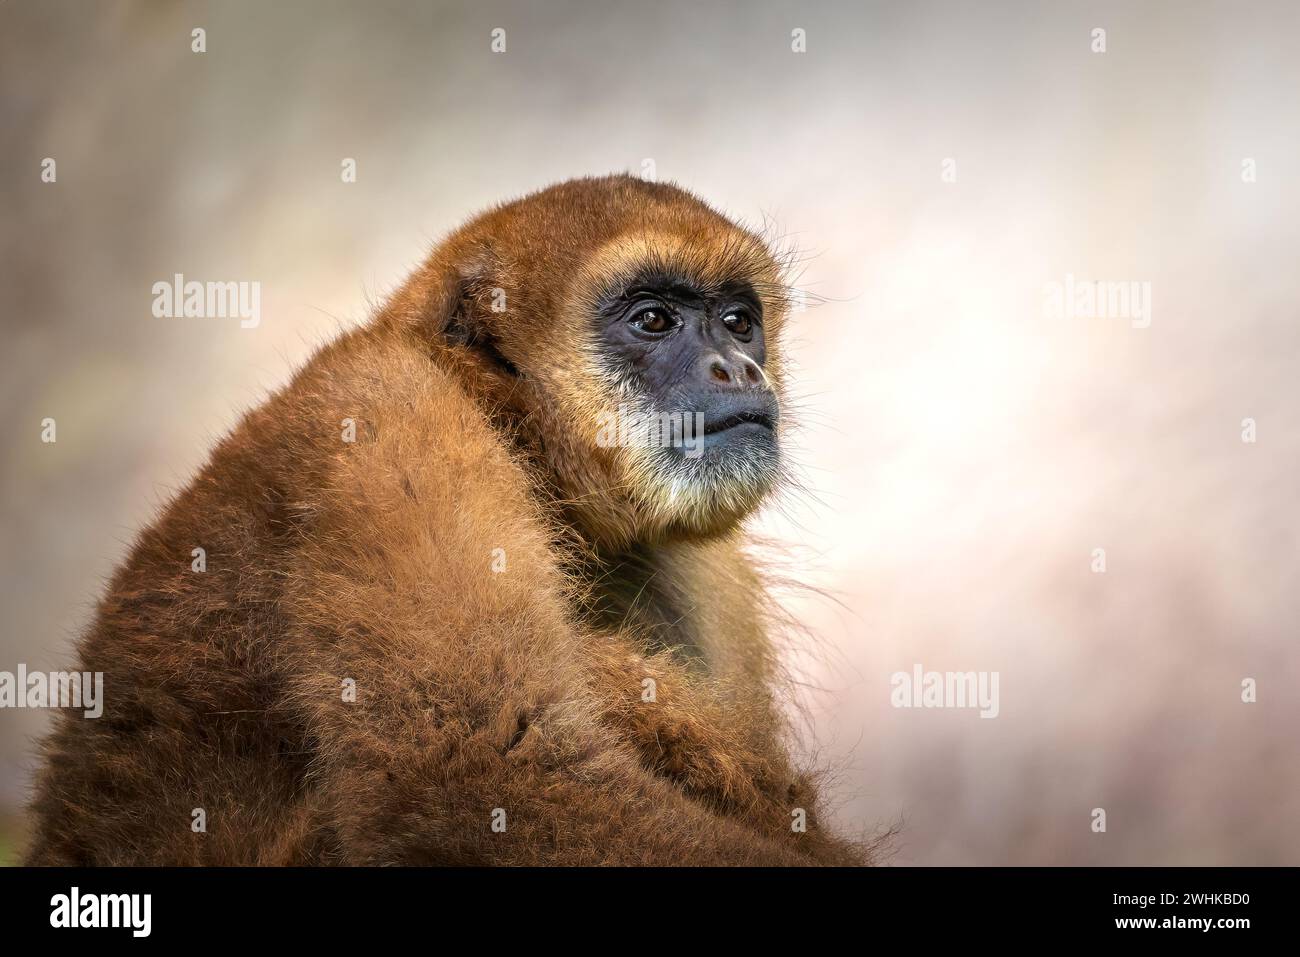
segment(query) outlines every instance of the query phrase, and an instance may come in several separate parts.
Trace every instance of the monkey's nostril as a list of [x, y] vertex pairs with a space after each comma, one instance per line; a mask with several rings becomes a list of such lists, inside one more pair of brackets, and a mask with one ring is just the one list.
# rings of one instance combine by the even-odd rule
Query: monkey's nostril
[[711, 366], [711, 373], [714, 379], [722, 382], [726, 382], [730, 381], [730, 377], [727, 371], [720, 363], [714, 362]]
[[748, 380], [753, 383], [759, 383], [761, 380], [761, 376], [757, 366], [752, 362], [747, 361], [745, 364], [745, 370]]

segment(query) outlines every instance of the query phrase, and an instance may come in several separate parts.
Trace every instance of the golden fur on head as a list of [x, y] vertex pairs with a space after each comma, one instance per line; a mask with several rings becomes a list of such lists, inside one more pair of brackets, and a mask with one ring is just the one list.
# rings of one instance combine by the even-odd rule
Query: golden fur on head
[[[394, 299], [395, 314], [419, 320], [432, 312], [426, 296], [461, 295], [452, 342], [475, 356], [487, 371], [482, 377], [486, 397], [504, 410], [524, 409], [511, 424], [539, 461], [575, 524], [597, 546], [624, 547], [631, 543], [725, 533], [735, 528], [778, 483], [780, 462], [733, 459], [725, 464], [672, 460], [658, 448], [600, 445], [601, 419], [623, 406], [645, 416], [658, 411], [610, 369], [595, 338], [593, 317], [603, 295], [617, 293], [651, 269], [707, 294], [729, 283], [749, 283], [762, 301], [768, 355], [764, 372], [779, 402], [785, 387], [780, 341], [789, 300], [782, 265], [762, 239], [728, 220], [694, 196], [673, 185], [649, 183], [626, 175], [570, 181], [497, 208], [468, 223], [439, 248], [425, 271]], [[494, 375], [505, 367], [523, 375]]]

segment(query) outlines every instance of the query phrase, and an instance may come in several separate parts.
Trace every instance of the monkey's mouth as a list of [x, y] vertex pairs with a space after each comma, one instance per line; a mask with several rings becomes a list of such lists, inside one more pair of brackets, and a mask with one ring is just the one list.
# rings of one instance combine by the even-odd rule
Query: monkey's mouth
[[705, 423], [704, 430], [704, 435], [708, 436], [746, 425], [759, 425], [770, 431], [775, 431], [776, 424], [773, 416], [766, 412], [758, 410], [751, 410], [732, 413], [722, 418]]

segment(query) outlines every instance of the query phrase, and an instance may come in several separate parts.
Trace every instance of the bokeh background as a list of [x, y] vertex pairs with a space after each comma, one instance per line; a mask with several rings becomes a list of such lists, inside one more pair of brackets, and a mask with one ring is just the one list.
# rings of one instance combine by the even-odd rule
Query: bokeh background
[[[935, 3], [331, 2], [109, 3], [0, 1], [0, 250], [4, 439], [1, 670], [71, 667], [70, 645], [134, 534], [198, 466], [215, 439], [338, 329], [359, 322], [449, 228], [486, 205], [574, 175], [643, 169], [643, 161], [746, 222], [767, 223], [806, 253], [802, 285], [825, 300], [799, 316], [791, 348], [800, 370], [797, 454], [806, 488], [759, 520], [789, 572], [819, 589], [787, 599], [815, 638], [791, 651], [804, 680], [805, 748], [835, 773], [836, 816], [846, 829], [900, 824], [897, 864], [1300, 864], [1300, 314], [1300, 108], [1300, 7], [1292, 3]], [[890, 708], [889, 675], [919, 663], [930, 670], [999, 671], [1001, 716]], [[154, 319], [150, 286], [173, 275], [262, 283], [262, 325], [247, 331], [232, 320]], [[1066, 276], [1151, 283], [1152, 323], [1046, 317], [1043, 287]], [[0, 710], [0, 857], [13, 857], [43, 712]], [[39, 442], [43, 417], [57, 418], [58, 443]], [[1092, 808], [1107, 809], [1108, 832], [1091, 832]], [[1258, 703], [1240, 701], [1245, 677], [1258, 680]], [[357, 183], [340, 181], [343, 158], [357, 159]], [[207, 53], [190, 52], [193, 28], [206, 29]], [[40, 181], [43, 158], [57, 160], [57, 183]], [[506, 29], [506, 53], [488, 48], [495, 27]], [[1257, 421], [1258, 441], [1242, 442], [1242, 419]], [[807, 52], [791, 52], [793, 29], [806, 30]], [[1106, 549], [1107, 572], [1089, 569], [1097, 547]], [[1106, 29], [1106, 53], [1091, 50], [1096, 27]]]

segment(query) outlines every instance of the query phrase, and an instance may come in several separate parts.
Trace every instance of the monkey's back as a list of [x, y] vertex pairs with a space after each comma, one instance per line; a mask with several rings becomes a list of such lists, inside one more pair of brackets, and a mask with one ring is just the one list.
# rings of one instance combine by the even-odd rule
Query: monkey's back
[[104, 673], [105, 710], [97, 720], [62, 711], [45, 743], [32, 808], [36, 824], [27, 860], [36, 864], [268, 864], [325, 862], [331, 858], [331, 834], [317, 814], [319, 797], [310, 773], [314, 743], [287, 697], [288, 670], [301, 664], [281, 640], [294, 625], [282, 599], [298, 550], [312, 536], [319, 489], [331, 480], [332, 461], [351, 449], [343, 434], [352, 427], [362, 443], [388, 407], [418, 408], [440, 391], [463, 420], [477, 414], [454, 384], [402, 342], [361, 329], [321, 351], [280, 393], [249, 414], [217, 448], [199, 473], [141, 534], [106, 588], [93, 622], [77, 644], [79, 670]]

